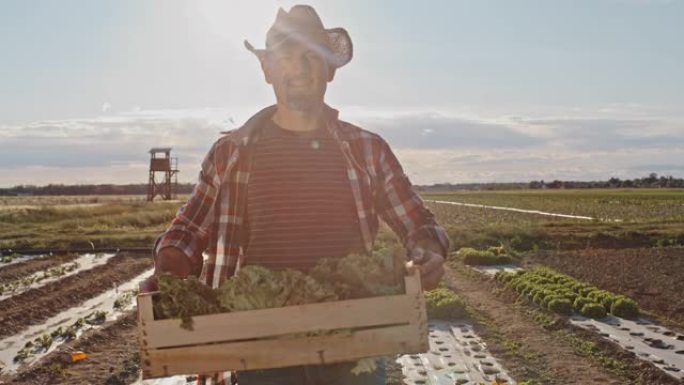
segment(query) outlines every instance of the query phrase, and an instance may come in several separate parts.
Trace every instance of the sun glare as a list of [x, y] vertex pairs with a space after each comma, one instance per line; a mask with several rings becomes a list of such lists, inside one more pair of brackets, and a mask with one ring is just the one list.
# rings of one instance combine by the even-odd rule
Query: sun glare
[[248, 39], [256, 43], [261, 42], [265, 31], [272, 22], [271, 17], [279, 6], [284, 6], [284, 2], [275, 0], [249, 1], [232, 1], [208, 0], [199, 2], [191, 2], [188, 6], [190, 12], [195, 12], [203, 23], [208, 32], [219, 37], [239, 41], [241, 45], [242, 39]]

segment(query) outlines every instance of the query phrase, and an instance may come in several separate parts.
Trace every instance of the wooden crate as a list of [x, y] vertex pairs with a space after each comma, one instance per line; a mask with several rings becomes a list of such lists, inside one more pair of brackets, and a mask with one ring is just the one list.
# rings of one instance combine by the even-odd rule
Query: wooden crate
[[[152, 306], [152, 293], [138, 295], [139, 335], [143, 379], [182, 374], [197, 374], [221, 371], [262, 369], [311, 364], [324, 364], [399, 353], [420, 353], [428, 350], [427, 322], [425, 304], [418, 272], [405, 276], [406, 294], [248, 311], [199, 316], [193, 317], [193, 332], [180, 328], [180, 319], [154, 320]], [[302, 336], [303, 332], [337, 330], [337, 332], [315, 336]]]

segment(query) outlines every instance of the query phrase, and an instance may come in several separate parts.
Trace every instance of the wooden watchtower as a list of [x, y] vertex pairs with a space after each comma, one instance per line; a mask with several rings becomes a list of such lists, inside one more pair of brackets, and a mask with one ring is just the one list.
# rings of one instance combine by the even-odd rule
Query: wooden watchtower
[[[177, 167], [177, 158], [170, 158], [171, 147], [165, 148], [153, 148], [149, 150], [151, 156], [149, 172], [149, 180], [147, 198], [148, 201], [153, 201], [156, 195], [161, 195], [164, 200], [169, 200], [175, 197], [177, 184], [177, 175], [179, 171]], [[157, 183], [155, 176], [158, 172], [163, 174], [163, 180]]]

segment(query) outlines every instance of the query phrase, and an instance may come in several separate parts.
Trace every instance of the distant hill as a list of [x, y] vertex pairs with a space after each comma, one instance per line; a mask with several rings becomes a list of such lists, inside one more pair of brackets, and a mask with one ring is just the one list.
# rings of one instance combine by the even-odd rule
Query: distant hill
[[[419, 192], [438, 192], [462, 190], [509, 190], [532, 189], [562, 189], [623, 188], [684, 188], [684, 179], [670, 176], [659, 176], [652, 172], [648, 177], [622, 180], [614, 177], [604, 181], [565, 181], [555, 180], [550, 182], [538, 181], [511, 183], [469, 183], [421, 185], [414, 186]], [[147, 184], [134, 184], [118, 185], [110, 184], [88, 185], [72, 185], [50, 184], [45, 186], [22, 185], [9, 188], [0, 188], [0, 196], [15, 196], [32, 195], [36, 196], [49, 195], [145, 195], [147, 191]], [[178, 183], [177, 194], [188, 194], [192, 192], [194, 184], [188, 183]]]

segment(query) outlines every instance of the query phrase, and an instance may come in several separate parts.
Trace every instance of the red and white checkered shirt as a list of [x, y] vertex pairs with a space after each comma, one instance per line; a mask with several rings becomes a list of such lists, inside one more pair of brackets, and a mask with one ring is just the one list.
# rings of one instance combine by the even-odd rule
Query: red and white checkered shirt
[[[157, 241], [156, 251], [166, 247], [180, 248], [190, 259], [193, 266], [201, 267], [205, 250], [207, 257], [200, 279], [210, 287], [218, 287], [222, 281], [234, 274], [243, 263], [242, 245], [247, 236], [244, 228], [247, 202], [246, 193], [250, 175], [252, 143], [258, 139], [259, 131], [266, 119], [270, 119], [276, 110], [276, 106], [270, 106], [257, 113], [240, 128], [229, 132], [214, 144], [202, 163], [199, 179], [189, 200], [180, 210], [169, 228]], [[444, 256], [448, 250], [449, 242], [444, 229], [435, 222], [433, 214], [426, 208], [421, 198], [413, 190], [397, 159], [386, 142], [379, 136], [338, 119], [338, 112], [326, 106], [326, 127], [340, 146], [344, 157], [364, 247], [369, 253], [379, 226], [378, 215], [398, 235], [407, 250], [411, 250], [419, 241], [432, 240], [441, 245]]]

